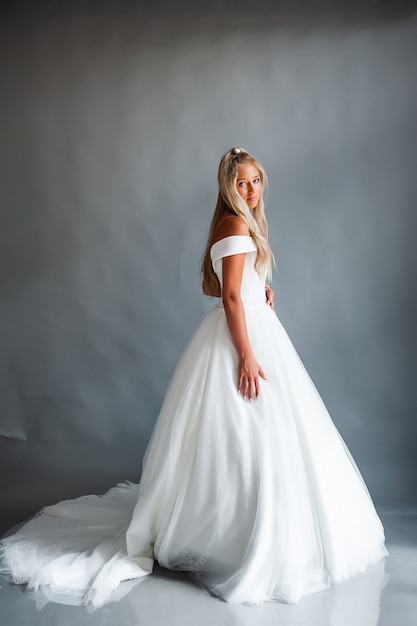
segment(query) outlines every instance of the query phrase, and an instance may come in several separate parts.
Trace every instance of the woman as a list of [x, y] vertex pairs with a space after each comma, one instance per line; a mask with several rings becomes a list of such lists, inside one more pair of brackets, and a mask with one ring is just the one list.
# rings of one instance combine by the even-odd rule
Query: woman
[[138, 578], [151, 572], [155, 558], [163, 567], [186, 571], [212, 594], [228, 602], [259, 603], [269, 600], [297, 602], [303, 594], [314, 592], [356, 574], [386, 556], [383, 529], [362, 478], [295, 351], [273, 310], [273, 293], [264, 282], [272, 266], [262, 194], [267, 179], [261, 164], [243, 149], [235, 147], [224, 155], [219, 165], [219, 195], [202, 264], [204, 293], [222, 298], [203, 321], [180, 360], [167, 393], [144, 460], [139, 490], [132, 484], [119, 485], [103, 497], [89, 496], [50, 507], [2, 543], [4, 569], [18, 582], [52, 587], [56, 591], [79, 595], [82, 602], [102, 605], [121, 580]]

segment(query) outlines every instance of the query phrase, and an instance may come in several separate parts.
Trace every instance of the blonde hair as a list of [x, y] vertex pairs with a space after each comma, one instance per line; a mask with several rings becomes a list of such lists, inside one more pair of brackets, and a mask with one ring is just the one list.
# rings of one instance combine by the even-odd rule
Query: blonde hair
[[203, 293], [208, 294], [214, 294], [220, 287], [218, 279], [212, 267], [210, 252], [215, 232], [226, 210], [244, 219], [249, 229], [249, 233], [257, 248], [257, 255], [255, 263], [255, 267], [259, 274], [267, 278], [271, 277], [272, 253], [268, 241], [268, 227], [264, 210], [263, 193], [252, 213], [243, 198], [239, 195], [236, 185], [239, 165], [249, 163], [253, 164], [259, 171], [263, 190], [267, 186], [267, 176], [262, 164], [246, 151], [238, 146], [227, 151], [220, 161], [218, 172], [218, 181], [219, 189], [217, 202], [210, 227], [207, 245], [202, 258], [201, 269], [203, 280]]

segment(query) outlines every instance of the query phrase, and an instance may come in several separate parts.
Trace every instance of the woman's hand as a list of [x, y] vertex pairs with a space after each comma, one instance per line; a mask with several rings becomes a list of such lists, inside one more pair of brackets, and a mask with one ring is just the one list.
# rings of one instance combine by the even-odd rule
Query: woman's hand
[[276, 310], [274, 308], [274, 292], [271, 287], [267, 284], [265, 284], [265, 289], [266, 303], [270, 306], [272, 310]]
[[259, 397], [260, 391], [259, 376], [265, 380], [267, 379], [262, 369], [253, 357], [248, 357], [240, 359], [239, 367], [238, 390], [244, 398], [251, 400]]

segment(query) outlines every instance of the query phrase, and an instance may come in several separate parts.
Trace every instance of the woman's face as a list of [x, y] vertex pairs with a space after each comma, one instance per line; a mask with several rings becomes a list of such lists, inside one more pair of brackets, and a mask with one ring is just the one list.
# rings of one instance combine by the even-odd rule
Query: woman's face
[[238, 165], [238, 172], [236, 184], [236, 187], [239, 194], [245, 201], [250, 209], [254, 209], [257, 205], [262, 193], [262, 182], [260, 173], [257, 167], [253, 163], [249, 162], [247, 163]]

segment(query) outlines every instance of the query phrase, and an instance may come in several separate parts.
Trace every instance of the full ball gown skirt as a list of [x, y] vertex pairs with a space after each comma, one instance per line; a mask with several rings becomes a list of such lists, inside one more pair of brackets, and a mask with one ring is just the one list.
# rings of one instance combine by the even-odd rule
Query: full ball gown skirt
[[214, 268], [222, 285], [222, 258], [246, 252], [241, 291], [251, 346], [268, 379], [262, 380], [259, 400], [245, 401], [237, 390], [237, 354], [231, 339], [221, 302], [207, 314], [177, 365], [145, 456], [140, 484], [122, 483], [103, 496], [88, 495], [47, 507], [20, 529], [1, 541], [1, 570], [18, 583], [77, 598], [80, 603], [100, 606], [107, 602], [121, 581], [140, 578], [152, 572], [154, 558], [165, 568], [186, 571], [213, 595], [228, 602], [254, 604], [270, 600], [296, 603], [302, 595], [318, 591], [363, 571], [386, 556], [383, 529], [361, 475], [278, 318], [265, 302], [264, 281], [254, 268], [256, 249], [250, 236], [229, 236], [214, 244], [210, 252]]

